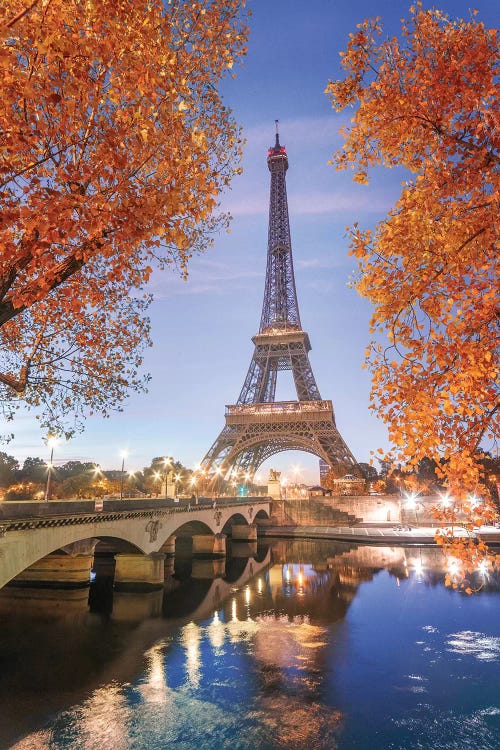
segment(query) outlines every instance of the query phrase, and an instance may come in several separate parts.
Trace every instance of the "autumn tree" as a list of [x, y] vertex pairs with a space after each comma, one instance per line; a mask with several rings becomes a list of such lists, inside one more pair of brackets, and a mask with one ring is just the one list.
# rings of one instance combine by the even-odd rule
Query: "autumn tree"
[[144, 288], [154, 268], [172, 267], [185, 277], [190, 256], [208, 247], [212, 233], [226, 223], [226, 217], [215, 217], [219, 194], [236, 171], [240, 153], [239, 132], [218, 91], [218, 84], [244, 50], [246, 30], [241, 21], [243, 0], [148, 1], [126, 0], [105, 3], [94, 0], [4, 0], [0, 8], [0, 67], [2, 78], [0, 105], [0, 350], [0, 402], [7, 417], [20, 401], [39, 410], [42, 425], [54, 432], [70, 432], [87, 411], [105, 413], [119, 405], [128, 390], [144, 388], [145, 378], [138, 373], [143, 350], [150, 342], [145, 310], [150, 300]]
[[343, 130], [344, 144], [332, 159], [338, 169], [353, 168], [355, 181], [366, 183], [372, 166], [403, 167], [408, 176], [396, 205], [374, 230], [351, 227], [351, 253], [359, 259], [358, 291], [375, 305], [370, 328], [375, 337], [366, 353], [372, 373], [372, 406], [387, 423], [396, 461], [416, 470], [423, 457], [434, 460], [448, 488], [470, 514], [471, 524], [491, 517], [487, 504], [468, 501], [468, 493], [480, 490], [480, 455], [500, 433], [499, 368], [499, 337], [500, 307], [498, 275], [500, 120], [498, 77], [500, 71], [498, 31], [484, 27], [473, 14], [470, 20], [453, 20], [438, 10], [423, 10], [419, 2], [402, 28], [401, 38], [383, 38], [380, 20], [364, 21], [351, 36], [342, 58], [345, 78], [330, 82], [326, 90], [336, 111], [354, 107], [351, 124]]
[[16, 473], [19, 467], [17, 459], [4, 452], [0, 452], [0, 488], [6, 488], [16, 480]]

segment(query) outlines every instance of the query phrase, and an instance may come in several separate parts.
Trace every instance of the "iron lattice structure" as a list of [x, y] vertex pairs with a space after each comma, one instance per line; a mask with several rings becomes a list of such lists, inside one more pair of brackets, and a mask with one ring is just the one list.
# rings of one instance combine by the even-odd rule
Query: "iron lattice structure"
[[[285, 147], [280, 144], [277, 128], [275, 145], [269, 149], [267, 161], [271, 176], [266, 280], [259, 332], [252, 340], [256, 347], [237, 404], [226, 406], [225, 425], [201, 463], [201, 468], [210, 475], [225, 476], [232, 471], [245, 471], [251, 478], [261, 463], [274, 454], [286, 450], [302, 450], [322, 458], [331, 466], [349, 469], [357, 462], [336, 428], [332, 401], [322, 399], [311, 368], [308, 353], [311, 348], [308, 334], [302, 330], [295, 285], [286, 186], [288, 159]], [[278, 371], [292, 370], [297, 397], [297, 401], [277, 402], [275, 396]]]

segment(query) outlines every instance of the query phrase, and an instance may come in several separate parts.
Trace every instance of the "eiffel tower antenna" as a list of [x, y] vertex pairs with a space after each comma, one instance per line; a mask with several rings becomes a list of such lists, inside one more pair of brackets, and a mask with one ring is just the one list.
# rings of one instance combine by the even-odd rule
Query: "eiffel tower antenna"
[[[275, 120], [276, 131], [275, 144], [268, 149], [267, 163], [271, 175], [266, 278], [259, 332], [252, 340], [255, 346], [251, 362], [243, 386], [236, 404], [226, 406], [225, 426], [200, 464], [206, 473], [216, 472], [217, 476], [225, 476], [232, 472], [243, 471], [252, 477], [260, 464], [275, 453], [288, 450], [301, 450], [314, 454], [328, 463], [343, 470], [352, 469], [356, 461], [337, 429], [331, 400], [322, 400], [311, 367], [308, 354], [311, 348], [308, 334], [302, 329], [295, 284], [285, 176], [288, 168], [287, 150], [279, 141], [279, 121]], [[297, 397], [296, 401], [276, 402], [275, 397], [278, 373], [284, 370], [292, 370]]]

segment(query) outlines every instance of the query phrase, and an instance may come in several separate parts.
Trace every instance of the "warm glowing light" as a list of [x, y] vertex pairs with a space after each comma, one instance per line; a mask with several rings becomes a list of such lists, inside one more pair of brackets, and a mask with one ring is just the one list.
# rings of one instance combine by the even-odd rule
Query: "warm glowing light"
[[238, 620], [237, 613], [237, 605], [236, 598], [232, 598], [231, 609], [231, 614], [233, 622]]
[[175, 479], [177, 482], [180, 481], [181, 477], [181, 475], [177, 474], [175, 475]]
[[418, 559], [413, 563], [414, 570], [417, 576], [418, 576], [422, 575], [424, 568], [424, 566], [422, 560]]
[[224, 645], [225, 633], [225, 626], [223, 622], [221, 622], [217, 611], [214, 613], [212, 622], [208, 628], [208, 634], [210, 642], [213, 648], [220, 651]]
[[487, 574], [489, 569], [489, 565], [487, 561], [483, 560], [478, 564], [477, 568], [478, 572], [482, 575], [486, 575]]
[[94, 467], [93, 472], [95, 476], [99, 475], [101, 473], [101, 469], [100, 465], [96, 464]]
[[251, 600], [251, 591], [249, 586], [248, 585], [245, 589], [245, 601], [247, 605], [249, 605]]
[[482, 503], [482, 499], [474, 495], [473, 495], [468, 498], [468, 499], [472, 509], [474, 509], [478, 507]]
[[291, 573], [289, 567], [286, 567], [285, 572], [285, 578], [287, 582], [290, 582], [291, 578]]
[[407, 509], [415, 509], [417, 504], [416, 500], [417, 496], [414, 494], [408, 494], [410, 495], [406, 495], [406, 502], [405, 504]]
[[159, 472], [155, 471], [154, 473], [154, 477], [156, 480], [160, 479], [161, 476]]
[[448, 561], [448, 563], [447, 567], [449, 575], [457, 575], [459, 572], [460, 568], [459, 563], [456, 559], [452, 558]]
[[124, 459], [128, 456], [128, 452], [127, 450], [124, 450], [120, 451], [120, 456], [123, 460]]
[[453, 502], [452, 498], [447, 494], [440, 496], [440, 502], [443, 508], [447, 508], [451, 506]]
[[194, 687], [198, 687], [200, 680], [200, 672], [201, 662], [200, 653], [201, 631], [198, 626], [191, 622], [182, 629], [182, 643], [186, 652], [186, 670], [190, 684]]
[[59, 442], [59, 438], [56, 436], [49, 436], [47, 439], [47, 444], [50, 448], [54, 448]]
[[196, 477], [192, 476], [194, 477], [191, 477], [190, 481], [191, 485], [195, 485], [197, 481]]
[[263, 593], [262, 592], [263, 587], [262, 584], [262, 579], [259, 578], [257, 582], [257, 589], [259, 594]]

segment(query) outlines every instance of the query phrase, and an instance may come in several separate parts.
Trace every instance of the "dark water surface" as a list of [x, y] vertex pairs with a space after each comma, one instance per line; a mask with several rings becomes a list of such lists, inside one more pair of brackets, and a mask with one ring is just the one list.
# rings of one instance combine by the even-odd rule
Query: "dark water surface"
[[500, 592], [494, 584], [471, 598], [444, 588], [441, 553], [433, 548], [354, 547], [333, 542], [279, 542], [253, 560], [241, 556], [227, 561], [223, 571], [219, 563], [178, 564], [164, 591], [145, 594], [113, 594], [111, 581], [99, 575], [92, 587], [89, 607], [87, 591], [66, 591], [3, 589], [0, 593], [0, 747], [21, 750], [263, 750], [406, 749], [487, 750], [500, 749]]

